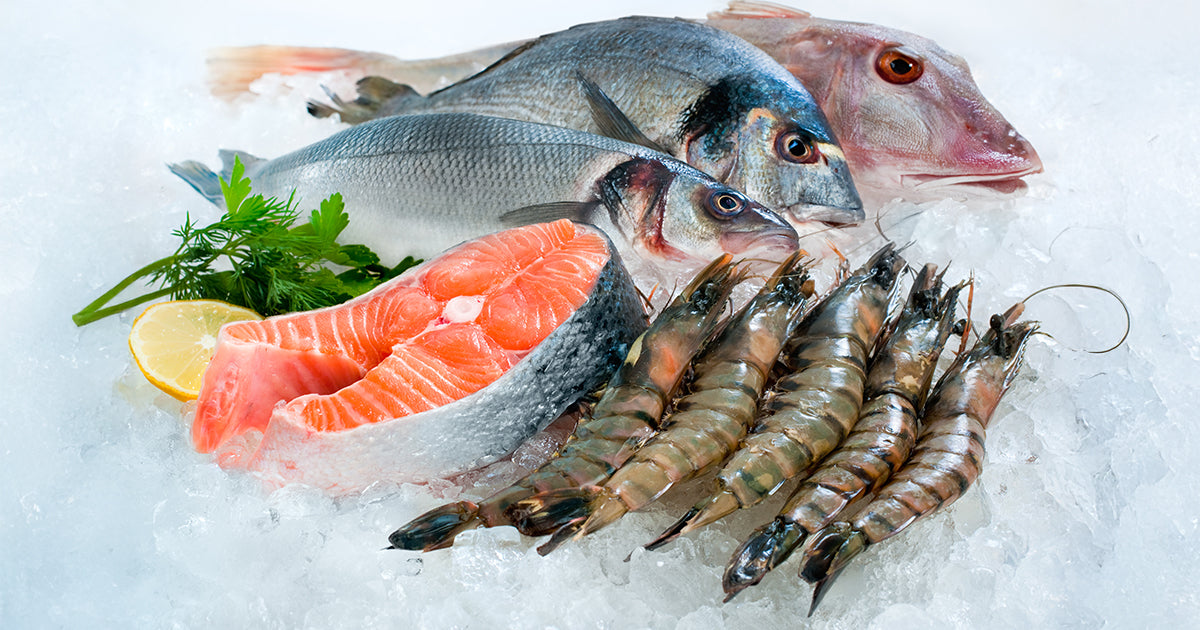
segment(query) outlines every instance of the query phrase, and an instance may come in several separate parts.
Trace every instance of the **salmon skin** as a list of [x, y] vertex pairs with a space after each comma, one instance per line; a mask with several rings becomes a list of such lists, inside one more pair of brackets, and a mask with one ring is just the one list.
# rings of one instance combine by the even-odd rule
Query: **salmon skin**
[[[723, 253], [780, 261], [798, 248], [797, 233], [781, 216], [682, 162], [640, 146], [561, 127], [470, 114], [450, 113], [391, 117], [356, 126], [282, 157], [266, 161], [239, 152], [256, 192], [285, 199], [295, 190], [297, 203], [312, 207], [332, 193], [341, 192], [352, 221], [341, 238], [369, 246], [386, 261], [409, 255], [426, 258], [458, 243], [517, 225], [566, 218], [597, 225], [612, 238], [625, 261], [639, 277], [648, 273], [643, 289], [657, 282], [672, 283], [676, 278], [654, 276], [667, 263], [692, 263], [699, 267]], [[215, 204], [224, 204], [217, 175], [202, 164], [188, 161], [170, 168]], [[227, 178], [234, 152], [223, 152]]]
[[[760, 48], [790, 71], [808, 90], [822, 110], [841, 147], [858, 191], [876, 206], [898, 195], [914, 200], [960, 192], [985, 189], [1003, 193], [1024, 190], [1022, 178], [1042, 171], [1043, 165], [1033, 145], [1014, 128], [979, 89], [965, 60], [928, 38], [880, 25], [826, 19], [786, 6], [764, 2], [734, 1], [724, 10], [709, 13], [705, 24], [733, 34]], [[213, 93], [229, 97], [248, 91], [251, 82], [269, 73], [289, 74], [338, 71], [354, 78], [373, 76], [408, 85], [422, 93], [440, 89], [478, 72], [526, 42], [510, 42], [441, 58], [407, 60], [380, 53], [344, 49], [277, 46], [215, 48], [207, 62]]]
[[643, 143], [669, 153], [772, 208], [797, 219], [855, 223], [864, 219], [862, 206], [834, 134], [808, 91], [790, 74], [759, 49], [728, 33], [688, 20], [637, 16], [574, 26], [527, 42], [478, 74], [423, 97], [408, 87], [381, 80], [360, 82], [360, 98], [352, 103], [336, 99], [333, 107], [312, 103], [309, 110], [316, 115], [338, 114], [345, 122], [359, 122], [387, 115], [438, 112], [469, 112], [557, 125]]
[[214, 452], [222, 467], [247, 469], [274, 486], [298, 481], [339, 493], [359, 490], [376, 481], [410, 482], [450, 476], [502, 458], [607, 379], [646, 324], [639, 296], [610, 242], [595, 228], [564, 220], [516, 228], [468, 242], [343, 305], [224, 326], [220, 331], [213, 359], [205, 374], [192, 431], [194, 445], [200, 452]]

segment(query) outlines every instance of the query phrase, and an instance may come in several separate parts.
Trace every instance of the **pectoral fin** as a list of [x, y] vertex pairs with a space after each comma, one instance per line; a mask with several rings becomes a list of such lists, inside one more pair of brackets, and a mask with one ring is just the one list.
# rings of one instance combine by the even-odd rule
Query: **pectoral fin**
[[585, 202], [569, 201], [562, 201], [528, 206], [507, 212], [500, 216], [501, 223], [508, 227], [555, 221], [564, 218], [579, 222], [589, 222], [599, 203], [594, 201]]
[[592, 117], [602, 135], [627, 142], [640, 145], [662, 153], [671, 154], [668, 150], [646, 136], [596, 84], [577, 71], [576, 76], [580, 84], [591, 111]]

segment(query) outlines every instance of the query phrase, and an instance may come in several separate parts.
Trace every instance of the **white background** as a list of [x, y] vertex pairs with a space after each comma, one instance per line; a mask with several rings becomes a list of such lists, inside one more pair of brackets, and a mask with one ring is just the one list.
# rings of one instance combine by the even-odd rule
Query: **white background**
[[[379, 487], [336, 501], [299, 486], [265, 494], [250, 478], [222, 471], [190, 448], [182, 407], [144, 382], [125, 349], [132, 313], [77, 330], [68, 316], [127, 273], [173, 249], [171, 232], [189, 214], [208, 221], [216, 211], [165, 169], [165, 162], [196, 158], [212, 165], [221, 146], [273, 156], [328, 135], [341, 125], [309, 118], [302, 107], [318, 83], [265, 86], [266, 95], [228, 104], [207, 94], [204, 58], [210, 46], [264, 43], [355, 47], [409, 57], [432, 57], [635, 12], [700, 17], [718, 2], [608, 2], [563, 9], [561, 2], [352, 2], [57, 3], [23, 0], [0, 4], [0, 227], [0, 327], [3, 341], [0, 398], [0, 627], [171, 627], [770, 628], [800, 626], [810, 594], [789, 564], [729, 604], [721, 604], [720, 571], [742, 534], [772, 515], [771, 509], [738, 515], [657, 553], [631, 552], [674, 520], [689, 502], [679, 497], [544, 558], [508, 527], [466, 534], [452, 550], [426, 554], [380, 550], [392, 528], [448, 499], [485, 494], [495, 486]], [[1000, 202], [892, 204], [893, 238], [915, 241], [909, 257], [977, 274], [976, 321], [1048, 283], [1093, 281], [1120, 291], [1133, 311], [1133, 331], [1125, 347], [1105, 355], [1085, 354], [1117, 338], [1123, 320], [1110, 300], [1080, 291], [1032, 300], [1028, 313], [1057, 338], [1036, 340], [1027, 367], [996, 415], [983, 477], [958, 504], [865, 554], [842, 576], [810, 623], [814, 627], [1180, 627], [1194, 624], [1200, 612], [1196, 398], [1200, 195], [1195, 30], [1200, 13], [1191, 2], [945, 2], [814, 2], [805, 7], [819, 16], [882, 23], [931, 37], [970, 62], [983, 92], [1038, 149], [1047, 167], [1024, 198]]]

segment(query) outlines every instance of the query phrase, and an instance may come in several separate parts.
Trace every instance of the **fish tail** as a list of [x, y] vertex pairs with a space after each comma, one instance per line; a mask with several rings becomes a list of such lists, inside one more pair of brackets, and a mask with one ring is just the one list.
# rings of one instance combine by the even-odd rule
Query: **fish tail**
[[202, 163], [190, 160], [184, 162], [168, 164], [168, 168], [213, 204], [223, 207], [224, 199], [218, 175]]
[[210, 91], [215, 95], [230, 99], [249, 91], [251, 83], [268, 74], [292, 75], [306, 73], [341, 71], [351, 73], [367, 71], [382, 63], [398, 61], [382, 54], [337, 48], [327, 48], [259, 45], [253, 46], [216, 48], [211, 51], [207, 61]]
[[249, 178], [256, 169], [258, 163], [267, 161], [266, 159], [255, 156], [243, 151], [238, 150], [220, 149], [218, 155], [222, 163], [222, 168], [219, 176], [227, 182], [231, 181], [235, 160], [240, 160], [245, 169], [245, 175]]
[[417, 551], [430, 551], [450, 546], [457, 534], [480, 524], [478, 505], [468, 501], [461, 501], [436, 508], [419, 516], [395, 531], [389, 537], [390, 548]]
[[356, 83], [357, 97], [352, 101], [347, 101], [331, 91], [325, 90], [332, 104], [309, 101], [306, 108], [309, 114], [318, 118], [324, 118], [336, 114], [341, 121], [351, 124], [357, 124], [389, 115], [402, 113], [410, 107], [409, 103], [418, 101], [423, 98], [415, 89], [408, 85], [395, 82], [380, 76], [366, 76]]
[[255, 165], [266, 160], [241, 151], [222, 149], [218, 153], [222, 166], [220, 173], [215, 173], [207, 166], [199, 162], [190, 160], [178, 163], [168, 164], [168, 168], [213, 204], [222, 207], [226, 204], [222, 188], [221, 181], [231, 182], [235, 158], [240, 160], [244, 167], [248, 178], [255, 169]]

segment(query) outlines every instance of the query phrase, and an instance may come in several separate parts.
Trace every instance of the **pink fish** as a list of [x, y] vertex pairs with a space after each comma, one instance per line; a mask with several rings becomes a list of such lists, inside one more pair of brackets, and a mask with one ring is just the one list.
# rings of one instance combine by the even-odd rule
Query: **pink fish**
[[[943, 196], [951, 191], [984, 190], [1006, 193], [1025, 189], [1022, 177], [1043, 171], [1037, 152], [982, 95], [965, 61], [925, 37], [881, 26], [817, 18], [804, 11], [765, 2], [733, 1], [727, 10], [708, 14], [707, 24], [735, 34], [764, 50], [792, 72], [816, 98], [840, 143], [857, 187], [874, 206], [898, 196], [915, 199]], [[217, 49], [208, 61], [213, 92], [227, 97], [247, 91], [254, 80], [268, 73], [291, 74], [338, 71], [352, 79], [374, 74], [408, 84], [423, 94], [446, 86], [482, 69], [523, 43], [513, 42], [437, 59], [403, 60], [383, 54], [342, 49], [265, 46]]]
[[918, 197], [928, 189], [954, 185], [981, 185], [1003, 193], [1023, 189], [1022, 177], [1042, 171], [1042, 162], [1034, 149], [985, 98], [974, 81], [966, 62], [925, 37], [877, 25], [816, 18], [805, 12], [770, 3], [734, 1], [726, 11], [709, 14], [708, 24], [735, 34], [763, 49], [793, 73], [807, 88], [824, 111], [841, 144], [857, 187], [899, 193], [906, 197]]

